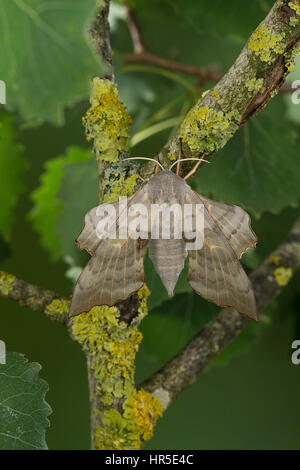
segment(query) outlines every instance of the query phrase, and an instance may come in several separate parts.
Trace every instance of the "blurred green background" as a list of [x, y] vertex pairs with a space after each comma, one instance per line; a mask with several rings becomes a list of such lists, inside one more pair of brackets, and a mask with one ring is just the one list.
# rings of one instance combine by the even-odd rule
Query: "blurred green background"
[[[64, 48], [49, 50], [47, 33], [38, 31], [20, 11], [18, 20], [23, 27], [24, 38], [5, 39], [17, 54], [17, 66], [2, 43], [0, 77], [7, 82], [7, 105], [0, 116], [4, 123], [8, 115], [12, 116], [13, 141], [23, 144], [15, 168], [19, 165], [18, 183], [9, 186], [11, 172], [10, 149], [0, 149], [1, 174], [0, 243], [1, 268], [27, 281], [69, 296], [76, 276], [88, 257], [78, 255], [74, 240], [82, 225], [83, 213], [97, 203], [97, 170], [89, 145], [85, 140], [81, 119], [88, 106], [89, 79], [102, 68], [87, 43], [86, 35], [82, 34], [79, 46], [72, 42], [78, 34], [78, 25], [84, 30], [94, 13], [97, 2], [90, 0], [82, 8], [77, 1], [71, 15], [69, 0], [60, 0], [65, 9], [59, 21], [54, 9], [42, 8], [43, 2], [36, 0], [34, 5], [44, 22], [50, 22], [56, 34], [64, 34], [75, 49], [66, 62]], [[300, 273], [298, 273], [277, 300], [267, 309], [259, 324], [251, 324], [170, 408], [156, 426], [154, 438], [145, 445], [149, 449], [299, 449], [300, 387], [300, 368], [291, 363], [291, 341], [300, 338]], [[253, 227], [260, 240], [255, 252], [247, 253], [243, 259], [246, 271], [256, 267], [287, 233], [299, 211], [300, 188], [299, 179], [299, 141], [300, 105], [291, 104], [290, 95], [279, 95], [252, 122], [248, 123], [192, 182], [199, 192], [224, 202], [241, 204], [251, 214]], [[264, 17], [274, 2], [255, 0], [247, 5], [236, 0], [207, 2], [203, 0], [153, 1], [138, 0], [133, 3], [148, 51], [168, 58], [225, 72], [235, 59], [250, 34]], [[41, 376], [50, 384], [46, 398], [53, 410], [46, 436], [49, 449], [88, 449], [90, 445], [88, 392], [85, 360], [79, 346], [70, 339], [64, 328], [31, 311], [5, 299], [0, 299], [0, 339], [5, 340], [8, 350], [22, 352], [31, 361], [38, 361], [42, 366]], [[164, 70], [123, 64], [123, 54], [133, 50], [121, 5], [115, 1], [111, 11], [112, 40], [116, 77], [121, 97], [134, 119], [132, 137], [139, 143], [131, 148], [134, 155], [153, 155], [176, 129], [171, 126], [163, 130], [168, 120], [180, 119], [211, 82], [198, 86], [195, 78], [173, 73], [167, 76]], [[191, 293], [184, 283], [179, 287], [175, 298], [169, 300], [151, 265], [147, 262], [147, 281], [152, 292], [149, 302], [151, 310], [142, 327], [144, 339], [137, 358], [137, 382], [142, 381], [176, 353], [198, 329], [217, 312], [217, 308]], [[52, 169], [53, 180], [40, 179], [42, 174], [52, 174], [45, 162], [54, 161], [59, 157], [64, 157], [59, 170]], [[297, 64], [288, 81], [300, 79], [300, 68]], [[51, 75], [45, 55], [46, 49], [52, 56]], [[70, 147], [77, 147], [78, 157], [70, 157]], [[8, 20], [17, 13], [6, 6]], [[36, 73], [41, 77], [42, 83], [37, 84]], [[35, 55], [41, 60], [37, 62], [29, 54]], [[42, 186], [46, 192], [36, 192]]]

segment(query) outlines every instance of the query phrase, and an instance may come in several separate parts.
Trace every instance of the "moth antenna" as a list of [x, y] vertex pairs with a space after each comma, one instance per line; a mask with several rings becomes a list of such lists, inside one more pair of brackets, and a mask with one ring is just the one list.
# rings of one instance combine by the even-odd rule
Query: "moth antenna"
[[[179, 160], [182, 162], [180, 163], [187, 161], [196, 161], [200, 162], [199, 165], [201, 162], [205, 162], [210, 163], [209, 161], [202, 158], [201, 159], [197, 158], [186, 158]], [[177, 159], [176, 161], [172, 163], [172, 164], [169, 168], [170, 171], [177, 163], [178, 161]]]
[[156, 160], [152, 158], [144, 157], [128, 157], [130, 158], [126, 158], [122, 159], [122, 161], [131, 160], [146, 160], [154, 162], [157, 166], [158, 164], [163, 171], [164, 169], [164, 168], [159, 161]]

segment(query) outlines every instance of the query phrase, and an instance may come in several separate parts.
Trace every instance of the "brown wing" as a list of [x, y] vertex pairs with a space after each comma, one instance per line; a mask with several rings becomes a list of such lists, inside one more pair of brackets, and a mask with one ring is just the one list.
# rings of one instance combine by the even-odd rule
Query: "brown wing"
[[[111, 306], [121, 300], [125, 299], [142, 287], [144, 280], [143, 260], [148, 243], [148, 240], [132, 239], [128, 235], [126, 239], [111, 239], [99, 240], [96, 234], [97, 218], [95, 208], [88, 213], [85, 218], [86, 225], [77, 240], [80, 248], [85, 248], [93, 255], [87, 265], [82, 272], [75, 286], [70, 309], [70, 315], [71, 317], [90, 310], [93, 306], [107, 305]], [[128, 209], [133, 202], [148, 205], [149, 196], [146, 185], [142, 190], [132, 196], [128, 202]], [[128, 219], [128, 223], [134, 218], [133, 216]]]
[[201, 250], [189, 250], [189, 264], [188, 281], [192, 288], [204, 298], [215, 303], [220, 306], [233, 306], [237, 311], [257, 320], [257, 313], [255, 299], [251, 284], [239, 261], [240, 256], [247, 248], [254, 247], [257, 241], [256, 237], [250, 227], [249, 216], [240, 208], [236, 206], [221, 204], [205, 198], [192, 191], [187, 191], [185, 198], [187, 204], [204, 204], [204, 242]]
[[[84, 227], [78, 236], [76, 240], [78, 247], [80, 250], [84, 249], [92, 255], [94, 254], [99, 244], [100, 240], [96, 235], [96, 230], [97, 224], [101, 218], [97, 216], [97, 212], [98, 206], [89, 211], [85, 216], [84, 223]], [[116, 202], [112, 204], [116, 211], [119, 203]], [[111, 223], [115, 222], [115, 220], [111, 220]], [[106, 205], [104, 204], [101, 206], [103, 207]]]
[[235, 205], [225, 204], [213, 201], [202, 196], [200, 196], [202, 201], [211, 217], [218, 225], [225, 236], [228, 240], [237, 257], [241, 258], [242, 254], [249, 248], [254, 248], [257, 242], [257, 238], [250, 225], [250, 216], [242, 209]]

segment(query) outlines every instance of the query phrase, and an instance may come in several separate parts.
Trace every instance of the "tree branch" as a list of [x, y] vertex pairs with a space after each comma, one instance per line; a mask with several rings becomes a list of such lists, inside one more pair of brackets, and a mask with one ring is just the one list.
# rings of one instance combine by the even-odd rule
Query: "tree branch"
[[[193, 65], [175, 61], [164, 58], [148, 52], [144, 51], [145, 52], [130, 54], [132, 53], [128, 53], [123, 55], [124, 62], [127, 64], [143, 64], [160, 67], [171, 71], [178, 72], [193, 76], [198, 79], [198, 86], [203, 86], [205, 82], [210, 81], [219, 81], [223, 76], [217, 70], [198, 67]], [[278, 89], [278, 94], [282, 94], [291, 93], [297, 90], [299, 87], [294, 88], [291, 85], [283, 84], [279, 90]]]
[[134, 51], [136, 55], [142, 54], [145, 50], [145, 47], [143, 41], [141, 32], [138, 23], [137, 23], [134, 11], [127, 5], [126, 6], [126, 2], [122, 2], [125, 4], [126, 16], [126, 20], [130, 33], [132, 40]]
[[109, 0], [104, 0], [95, 19], [92, 24], [90, 30], [90, 34], [95, 47], [99, 55], [106, 66], [106, 72], [102, 78], [106, 78], [110, 80], [110, 81], [114, 81], [114, 75], [112, 63], [112, 53], [110, 41], [110, 32], [108, 20], [109, 10]]
[[179, 72], [196, 77], [201, 85], [207, 81], [218, 81], [222, 76], [219, 72], [213, 69], [204, 69], [199, 67], [184, 63], [167, 59], [156, 55], [149, 52], [143, 51], [145, 52], [131, 54], [129, 53], [123, 55], [124, 62], [128, 64], [144, 64], [151, 65], [159, 67], [176, 72]]
[[37, 311], [44, 314], [50, 318], [63, 324], [67, 324], [70, 302], [68, 299], [53, 292], [31, 284], [3, 271], [0, 271], [0, 297], [8, 298], [18, 303], [23, 306], [27, 307], [34, 311]]
[[282, 94], [292, 93], [299, 90], [300, 86], [293, 86], [292, 84], [284, 83], [282, 87], [280, 88], [279, 93]]
[[[200, 373], [241, 331], [251, 320], [231, 308], [225, 308], [214, 319], [204, 326], [181, 352], [141, 385], [148, 392], [159, 398], [165, 409], [189, 386], [194, 382]], [[258, 312], [262, 313], [270, 301], [279, 294], [284, 286], [288, 283], [294, 272], [300, 265], [300, 216], [287, 237], [278, 247], [250, 276], [256, 297]]]

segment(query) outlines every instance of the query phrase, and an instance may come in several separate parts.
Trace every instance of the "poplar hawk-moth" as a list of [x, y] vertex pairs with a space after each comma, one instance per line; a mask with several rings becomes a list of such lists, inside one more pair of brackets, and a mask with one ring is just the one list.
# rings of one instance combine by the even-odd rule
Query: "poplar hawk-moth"
[[[193, 208], [201, 203], [204, 212], [203, 245], [201, 249], [188, 249], [188, 241], [184, 236], [180, 238], [162, 239], [143, 238], [133, 239], [128, 233], [123, 239], [113, 238], [99, 239], [96, 232], [98, 222], [102, 218], [97, 216], [97, 206], [86, 214], [84, 227], [76, 240], [79, 248], [87, 250], [92, 256], [76, 283], [70, 309], [70, 317], [88, 311], [95, 306], [107, 305], [111, 306], [137, 292], [145, 284], [143, 263], [146, 250], [149, 249], [149, 256], [169, 295], [173, 295], [173, 289], [184, 266], [185, 258], [189, 257], [188, 275], [187, 280], [193, 290], [205, 299], [219, 306], [233, 307], [239, 312], [257, 320], [257, 313], [254, 293], [249, 279], [239, 261], [243, 253], [249, 248], [254, 248], [257, 242], [257, 238], [251, 228], [249, 215], [240, 207], [217, 202], [206, 198], [191, 189], [185, 180], [170, 170], [164, 169], [152, 177], [144, 186], [127, 200], [128, 221], [132, 222], [137, 215], [130, 215], [130, 209], [133, 204], [141, 204], [150, 210], [152, 204], [177, 204], [181, 206], [188, 204]], [[112, 204], [116, 207], [118, 202]]]

